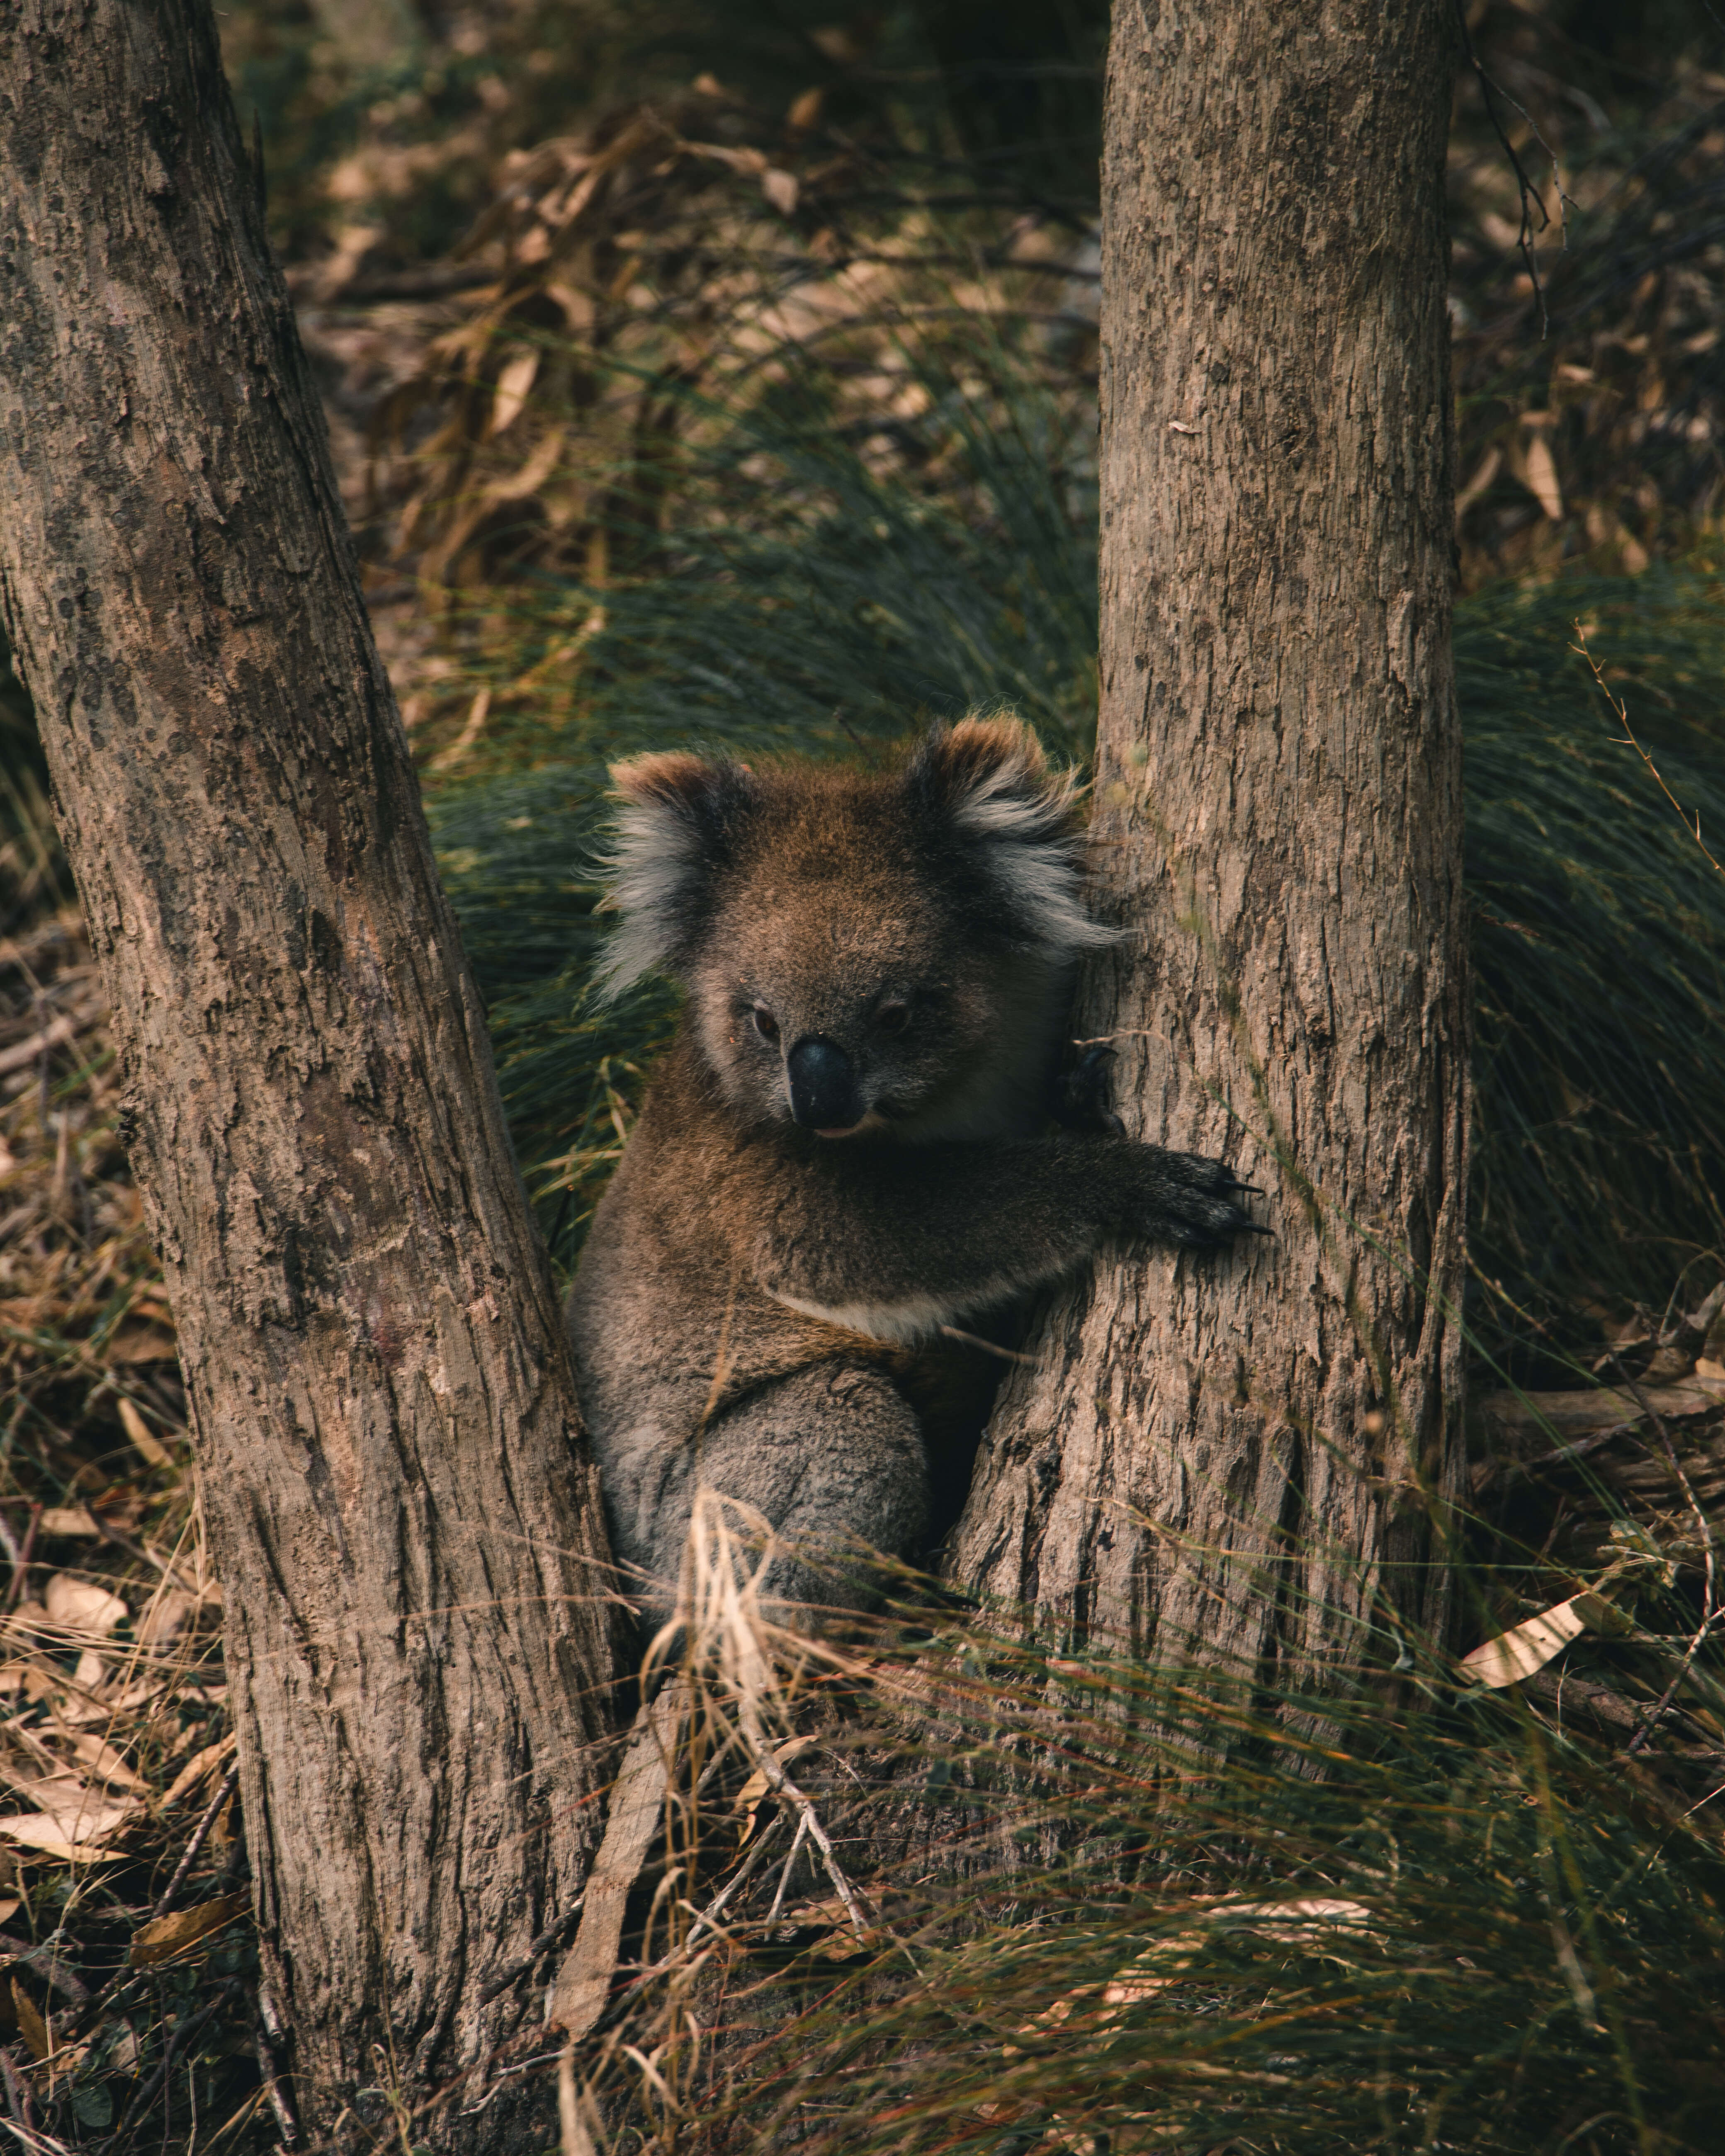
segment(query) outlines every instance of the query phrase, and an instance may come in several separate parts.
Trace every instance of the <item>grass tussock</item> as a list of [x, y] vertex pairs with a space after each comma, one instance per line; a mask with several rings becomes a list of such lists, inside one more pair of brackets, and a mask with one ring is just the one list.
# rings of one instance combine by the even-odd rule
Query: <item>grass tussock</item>
[[[1600, 1383], [1479, 1403], [1458, 1647], [1532, 1638], [1522, 1681], [1492, 1691], [1433, 1647], [1388, 1676], [1401, 1641], [1373, 1642], [1342, 1699], [1264, 1696], [1250, 1672], [1146, 1671], [1098, 1635], [1078, 1649], [1028, 1638], [1007, 1611], [939, 1616], [911, 1591], [895, 1620], [818, 1652], [735, 1650], [757, 1614], [721, 1594], [706, 1620], [734, 1649], [711, 1679], [670, 1836], [644, 1871], [604, 2011], [576, 2056], [578, 2112], [594, 2149], [1196, 2150], [1707, 2151], [1718, 2097], [1725, 1695], [1716, 1626], [1725, 1584], [1725, 1326], [1715, 1278], [1594, 1337]], [[3, 1893], [0, 2105], [39, 2148], [277, 2147], [292, 2092], [259, 1999], [216, 1621], [159, 1282], [114, 1134], [116, 1091], [85, 951], [70, 921], [50, 921], [5, 952], [4, 1101], [4, 1337]], [[1538, 1623], [1581, 1594], [1588, 1618], [1543, 1660]]]
[[[787, 1680], [738, 1684], [734, 1623], [685, 1674], [692, 1695], [660, 1864], [644, 1873], [613, 2003], [572, 2057], [588, 2145], [615, 2151], [840, 2150], [1413, 2152], [1702, 2151], [1712, 2147], [1722, 2083], [1716, 2034], [1725, 1997], [1725, 1871], [1713, 1803], [1725, 1752], [1651, 1722], [1640, 1751], [1526, 1690], [1472, 1684], [1445, 1655], [1420, 1653], [1401, 1679], [1361, 1675], [1350, 1698], [1265, 1696], [1250, 1671], [1145, 1667], [1101, 1637], [1064, 1655], [990, 1613], [934, 1627], [916, 1610], [909, 1625], [812, 1648], [778, 1637]], [[1644, 1636], [1594, 1656], [1645, 1656], [1657, 1631], [1692, 1613], [1651, 1575], [1625, 1605]], [[1718, 1697], [1717, 1669], [1689, 1665], [1687, 1697]]]
[[[488, 598], [472, 614], [468, 665], [488, 695], [491, 737], [468, 767], [430, 774], [429, 805], [444, 869], [488, 998], [516, 1137], [558, 1257], [571, 1259], [670, 1016], [657, 993], [600, 1017], [586, 991], [603, 929], [593, 872], [609, 758], [644, 747], [702, 742], [732, 753], [863, 754], [912, 725], [1000, 699], [1012, 702], [1059, 751], [1081, 756], [1093, 721], [1096, 584], [1093, 478], [1086, 437], [1001, 344], [980, 341], [963, 362], [902, 354], [903, 372], [922, 384], [921, 421], [891, 440], [836, 428], [824, 373], [752, 404], [702, 410], [709, 442], [684, 475], [688, 511], [670, 560], [604, 590], [550, 575]], [[1635, 752], [1574, 645], [1577, 620], [1689, 818], [1725, 831], [1725, 614], [1709, 559], [1642, 575], [1488, 588], [1458, 606], [1455, 660], [1466, 740], [1466, 839], [1476, 1019], [1471, 1205], [1476, 1329], [1525, 1371], [1571, 1353], [1585, 1335], [1571, 1314], [1603, 1299], [1654, 1298], [1725, 1240], [1725, 883]]]
[[[1716, 1304], [1724, 889], [1568, 649], [1576, 614], [1683, 807], [1717, 829], [1720, 635], [1717, 583], [1703, 567], [1478, 596], [1460, 616], [1478, 1004], [1475, 1190], [1482, 1317], [1547, 1391], [1488, 1396], [1478, 1416], [1461, 1649], [1503, 1640], [1521, 1681], [1494, 1692], [1440, 1651], [1310, 1711], [1236, 1680], [1137, 1669], [1101, 1640], [1076, 1656], [985, 1614], [961, 1627], [915, 1605], [865, 1649], [755, 1693], [747, 1731], [644, 1875], [619, 1984], [578, 2060], [577, 2112], [596, 2147], [891, 2148], [1604, 2151], [1705, 2149], [1719, 1999], [1717, 1789], [1725, 1779], [1725, 1707], [1717, 1656], [1725, 1481], [1725, 1346]], [[116, 1132], [117, 1092], [89, 957], [70, 920], [45, 919], [0, 952], [0, 1311], [6, 1356], [0, 1423], [8, 1863], [0, 2121], [71, 2149], [157, 2135], [167, 2149], [275, 2146], [290, 2097], [256, 1990], [216, 1626], [166, 1310]], [[694, 515], [653, 574], [603, 586], [548, 576], [486, 598], [464, 629], [467, 691], [489, 688], [490, 721], [430, 792], [436, 840], [485, 986], [515, 1130], [547, 1225], [566, 1255], [619, 1148], [671, 1006], [654, 989], [601, 1017], [585, 988], [604, 932], [588, 861], [612, 755], [670, 742], [868, 757], [905, 725], [1009, 693], [1057, 748], [1081, 754], [1093, 693], [1094, 567], [1085, 441], [996, 344], [979, 341], [962, 370], [921, 368], [927, 454], [834, 426], [830, 402], [708, 408]], [[742, 1724], [715, 1686], [703, 1774]], [[863, 1915], [845, 1905], [809, 1819], [810, 1806]]]

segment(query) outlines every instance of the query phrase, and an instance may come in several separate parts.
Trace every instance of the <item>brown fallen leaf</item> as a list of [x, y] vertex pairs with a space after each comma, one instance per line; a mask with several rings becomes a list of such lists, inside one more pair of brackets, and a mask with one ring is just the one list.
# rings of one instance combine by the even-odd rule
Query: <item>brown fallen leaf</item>
[[32, 1776], [0, 1761], [0, 1778], [38, 1808], [30, 1813], [0, 1817], [0, 1837], [52, 1854], [64, 1853], [72, 1861], [108, 1854], [103, 1840], [140, 1810], [136, 1799], [117, 1799], [99, 1794], [84, 1779], [70, 1771]]
[[92, 1582], [82, 1581], [69, 1573], [58, 1573], [49, 1580], [44, 1594], [46, 1614], [54, 1625], [93, 1639], [105, 1639], [128, 1614], [126, 1604], [117, 1595]]
[[140, 1643], [155, 1649], [171, 1644], [199, 1607], [198, 1597], [178, 1587], [162, 1586], [156, 1592], [134, 1630]]
[[59, 1688], [62, 1696], [54, 1707], [56, 1720], [68, 1727], [95, 1722], [109, 1727], [122, 1714], [132, 1712], [157, 1696], [163, 1687], [159, 1681], [133, 1686], [117, 1694], [67, 1692], [64, 1676]]
[[64, 1836], [64, 1830], [59, 1817], [48, 1812], [0, 1817], [0, 1835], [64, 1863], [90, 1863], [119, 1861], [125, 1852], [91, 1840], [69, 1842]]
[[107, 1785], [143, 1794], [148, 1786], [111, 1744], [93, 1732], [84, 1732], [74, 1739], [74, 1757], [86, 1771]]
[[1466, 1675], [1492, 1689], [1502, 1689], [1535, 1673], [1587, 1630], [1606, 1633], [1625, 1630], [1628, 1621], [1604, 1596], [1589, 1591], [1553, 1606], [1481, 1645], [1463, 1658], [1461, 1666]]
[[1325, 1928], [1358, 1929], [1371, 1925], [1372, 1912], [1365, 1905], [1353, 1900], [1303, 1897], [1285, 1902], [1250, 1902], [1225, 1899], [1204, 1911], [1206, 1922], [1244, 1924], [1279, 1943], [1308, 1943], [1315, 1931]]
[[103, 1532], [86, 1507], [74, 1505], [68, 1507], [46, 1507], [39, 1516], [39, 1532], [44, 1537], [100, 1538]]
[[[39, 1763], [35, 1768], [24, 1767], [7, 1758], [0, 1756], [0, 1782], [46, 1810], [74, 1811], [92, 1796], [89, 1785], [40, 1742], [30, 1742], [28, 1748]], [[34, 1733], [20, 1728], [8, 1734], [29, 1741]]]
[[118, 1412], [128, 1438], [135, 1449], [150, 1466], [158, 1468], [170, 1468], [173, 1464], [172, 1454], [149, 1430], [141, 1413], [131, 1401], [122, 1396], [117, 1400]]
[[[1277, 1943], [1322, 1949], [1324, 1932], [1337, 1930], [1358, 1937], [1372, 1923], [1372, 1912], [1363, 1904], [1348, 1899], [1301, 1897], [1284, 1902], [1254, 1902], [1225, 1897], [1200, 1912], [1204, 1924], [1243, 1926]], [[1119, 1973], [1101, 1991], [1100, 2021], [1105, 2026], [1116, 2017], [1109, 2010], [1144, 2003], [1185, 1980], [1195, 1958], [1210, 1942], [1204, 1932], [1190, 1928], [1160, 1941]]]
[[511, 426], [524, 407], [539, 367], [541, 355], [537, 347], [531, 347], [512, 357], [501, 369], [496, 385], [489, 431], [493, 439], [501, 434]]
[[[737, 1792], [733, 1809], [746, 1815], [738, 1844], [747, 1843], [753, 1831], [757, 1812], [770, 1786], [764, 1768], [757, 1768], [752, 1772]], [[783, 1767], [820, 1741], [817, 1733], [797, 1737], [775, 1748], [773, 1756]]]
[[231, 1732], [228, 1736], [199, 1751], [177, 1775], [162, 1799], [163, 1808], [171, 1807], [232, 1753], [235, 1744], [235, 1737]]
[[40, 2061], [50, 2056], [53, 2047], [50, 2032], [43, 2015], [14, 1975], [10, 1980], [10, 1990], [18, 2026], [34, 2058]]
[[835, 1896], [822, 1902], [795, 1905], [782, 1912], [774, 1931], [816, 1929], [828, 1932], [831, 1935], [815, 1944], [810, 1950], [816, 1958], [835, 1963], [845, 1962], [878, 1949], [886, 1940], [886, 1933], [872, 1929], [859, 1934], [854, 1928], [843, 1900]]
[[103, 1344], [103, 1359], [105, 1365], [138, 1365], [174, 1361], [178, 1352], [174, 1332], [154, 1325], [136, 1326], [126, 1322]]
[[616, 1969], [628, 1900], [658, 1830], [665, 1786], [665, 1762], [677, 1749], [691, 1707], [691, 1679], [680, 1675], [639, 1708], [613, 1788], [605, 1832], [584, 1887], [580, 1928], [557, 1972], [546, 2017], [576, 2043], [593, 2026], [604, 2006]]
[[1526, 445], [1523, 463], [1523, 481], [1537, 498], [1546, 516], [1554, 521], [1562, 519], [1563, 501], [1553, 452], [1543, 435], [1536, 435]]
[[170, 1913], [146, 1923], [131, 1938], [129, 1958], [133, 1967], [153, 1966], [167, 1961], [251, 1909], [250, 1892], [242, 1890], [187, 1909]]
[[70, 1682], [74, 1690], [88, 1695], [97, 1693], [108, 1680], [108, 1666], [102, 1657], [93, 1650], [86, 1649], [80, 1656], [72, 1674]]

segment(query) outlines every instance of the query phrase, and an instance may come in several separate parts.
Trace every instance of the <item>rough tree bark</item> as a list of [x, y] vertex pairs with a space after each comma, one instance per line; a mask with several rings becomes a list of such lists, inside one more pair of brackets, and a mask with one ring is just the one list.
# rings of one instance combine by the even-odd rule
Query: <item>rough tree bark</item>
[[[614, 1663], [602, 1576], [603, 1533], [549, 1271], [514, 1168], [478, 1002], [434, 866], [403, 736], [368, 627], [319, 410], [235, 125], [206, 0], [13, 0], [0, 25], [0, 594], [44, 732], [64, 834], [109, 996], [127, 1084], [129, 1142], [175, 1309], [211, 1539], [225, 1591], [233, 1712], [265, 1964], [315, 2124], [390, 2079], [414, 2101], [537, 2018], [526, 1982], [482, 1995], [580, 1890]], [[511, 2146], [508, 2101], [413, 2138]]]
[[1230, 0], [1197, 8], [1119, 0], [1111, 37], [1103, 182], [1101, 690], [1095, 829], [1103, 909], [1132, 932], [1089, 980], [1079, 1030], [1117, 1040], [1119, 1105], [1137, 1136], [1228, 1158], [1267, 1190], [1258, 1208], [1278, 1235], [1222, 1260], [1121, 1260], [1058, 1301], [996, 1411], [952, 1558], [955, 1578], [1036, 1608], [1053, 1629], [1263, 1673], [1276, 1662], [1309, 1676], [1360, 1656], [1365, 1622], [1435, 1620], [1443, 1604], [1426, 1502], [1451, 1495], [1457, 1471], [1467, 1046], [1459, 737], [1450, 663], [1452, 494], [1443, 177], [1450, 61], [1446, 11], [1431, 0], [1327, 0], [1302, 9]]

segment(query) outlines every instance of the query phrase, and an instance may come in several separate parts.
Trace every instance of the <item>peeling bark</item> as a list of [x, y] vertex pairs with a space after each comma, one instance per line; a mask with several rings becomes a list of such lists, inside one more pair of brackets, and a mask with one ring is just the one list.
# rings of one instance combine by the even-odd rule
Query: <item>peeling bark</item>
[[1445, 1598], [1428, 1502], [1453, 1496], [1459, 1469], [1467, 1037], [1460, 742], [1450, 669], [1452, 482], [1443, 182], [1451, 26], [1429, 0], [1329, 0], [1311, 10], [1121, 0], [1110, 49], [1104, 162], [1101, 712], [1095, 827], [1101, 906], [1131, 936], [1091, 972], [1078, 1029], [1117, 1041], [1119, 1106], [1135, 1136], [1228, 1158], [1267, 1192], [1256, 1208], [1277, 1236], [1217, 1260], [1122, 1257], [1056, 1303], [995, 1410], [950, 1568], [960, 1581], [1032, 1607], [1055, 1633], [1310, 1679], [1342, 1665], [1396, 1647], [1393, 1618], [1439, 1623]]
[[[434, 869], [402, 727], [369, 630], [324, 432], [202, 0], [21, 0], [0, 15], [0, 600], [41, 721], [63, 831], [113, 1011], [130, 1148], [176, 1312], [210, 1537], [225, 1593], [232, 1706], [265, 1964], [314, 2125], [389, 2078], [413, 2102], [538, 2019], [525, 1979], [482, 2007], [480, 1995], [581, 1890], [614, 1669], [603, 1526], [553, 1288], [511, 1158], [480, 1009]], [[508, 2145], [509, 2100], [436, 2130], [450, 2144]]]

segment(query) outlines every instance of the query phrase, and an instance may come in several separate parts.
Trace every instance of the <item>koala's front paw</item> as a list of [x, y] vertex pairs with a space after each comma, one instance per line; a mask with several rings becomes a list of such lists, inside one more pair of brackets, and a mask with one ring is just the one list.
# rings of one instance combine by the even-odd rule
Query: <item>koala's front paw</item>
[[1140, 1234], [1184, 1248], [1209, 1249], [1225, 1247], [1238, 1233], [1271, 1235], [1274, 1230], [1253, 1219], [1239, 1200], [1257, 1188], [1240, 1181], [1227, 1164], [1194, 1154], [1156, 1151], [1138, 1226]]

